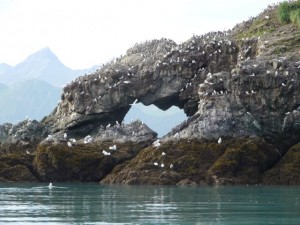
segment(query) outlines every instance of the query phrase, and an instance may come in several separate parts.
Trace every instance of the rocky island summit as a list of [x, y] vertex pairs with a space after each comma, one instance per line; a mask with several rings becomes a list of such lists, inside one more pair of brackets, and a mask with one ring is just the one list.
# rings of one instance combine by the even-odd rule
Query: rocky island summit
[[[65, 86], [59, 103], [52, 113], [39, 122], [34, 120], [26, 120], [16, 124], [0, 124], [0, 182], [65, 182], [69, 181], [98, 182], [109, 184], [197, 185], [260, 184], [300, 184], [300, 29], [296, 23], [281, 21], [279, 16], [280, 6], [270, 6], [259, 15], [235, 26], [232, 30], [224, 32], [213, 32], [198, 36], [194, 36], [182, 44], [166, 39], [148, 41], [131, 47], [126, 54], [103, 66], [94, 73], [80, 77]], [[153, 104], [163, 110], [175, 105], [184, 110], [188, 119], [159, 140], [157, 134], [141, 121], [133, 121], [130, 125], [122, 122], [134, 102], [140, 102], [146, 105]], [[299, 1], [286, 3], [296, 6], [300, 5]]]

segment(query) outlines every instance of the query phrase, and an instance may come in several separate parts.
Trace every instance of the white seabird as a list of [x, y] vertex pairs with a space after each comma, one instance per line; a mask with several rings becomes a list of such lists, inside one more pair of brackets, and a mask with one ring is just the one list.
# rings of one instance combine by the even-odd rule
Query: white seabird
[[101, 152], [106, 156], [112, 155], [111, 154], [111, 153], [104, 150]]
[[218, 140], [218, 144], [221, 144], [222, 142], [221, 136]]
[[70, 143], [76, 143], [76, 139], [75, 138], [72, 138], [68, 140], [72, 142]]
[[72, 147], [72, 143], [71, 142], [67, 142], [68, 147]]
[[64, 136], [63, 136], [65, 140], [67, 137], [67, 133], [64, 133]]
[[159, 139], [153, 142], [153, 144], [154, 147], [159, 147], [161, 145], [159, 141], [161, 141]]
[[117, 150], [117, 149], [116, 145], [112, 145], [114, 146], [110, 146], [109, 149], [112, 150]]
[[53, 186], [51, 182], [50, 182], [48, 186], [49, 189], [52, 189]]
[[137, 104], [138, 100], [139, 99], [135, 99], [135, 101], [131, 104], [130, 105], [132, 106], [136, 104]]

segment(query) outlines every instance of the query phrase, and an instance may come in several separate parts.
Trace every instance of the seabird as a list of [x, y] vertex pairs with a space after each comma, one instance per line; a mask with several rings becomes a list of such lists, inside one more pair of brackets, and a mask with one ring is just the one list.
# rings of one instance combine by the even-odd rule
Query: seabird
[[72, 139], [68, 139], [73, 143], [76, 143], [76, 139], [74, 138], [70, 138]]
[[111, 154], [111, 153], [104, 150], [101, 152], [106, 156], [112, 155]]
[[68, 147], [72, 147], [72, 143], [71, 142], [67, 142]]
[[162, 152], [162, 156], [165, 156], [167, 154], [164, 152]]
[[51, 182], [50, 182], [48, 186], [49, 189], [52, 189], [53, 186]]
[[173, 167], [173, 164], [170, 164], [170, 169], [173, 169], [174, 165]]
[[156, 166], [158, 166], [158, 163], [156, 162], [152, 163]]
[[161, 165], [162, 169], [164, 166], [163, 162]]
[[136, 100], [131, 104], [130, 103], [131, 106], [135, 105], [138, 101], [138, 99], [134, 99]]
[[63, 136], [65, 140], [67, 137], [67, 133], [64, 133], [64, 136]]
[[109, 149], [112, 150], [117, 150], [117, 149], [116, 145], [112, 145], [114, 146], [110, 146]]
[[218, 140], [218, 144], [221, 144], [222, 142], [221, 136]]
[[157, 140], [154, 142], [153, 143], [154, 148], [155, 147], [159, 147], [161, 145], [159, 141], [159, 139]]

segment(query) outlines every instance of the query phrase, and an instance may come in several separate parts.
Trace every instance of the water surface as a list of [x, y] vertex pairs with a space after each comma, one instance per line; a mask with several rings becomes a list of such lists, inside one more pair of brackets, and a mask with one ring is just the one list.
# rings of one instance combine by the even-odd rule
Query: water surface
[[70, 184], [60, 183], [54, 184], [54, 188], [50, 190], [46, 184], [36, 183], [38, 184], [0, 184], [0, 224], [127, 224], [178, 224], [187, 225], [191, 224], [200, 225], [217, 224], [240, 225], [281, 224], [300, 225], [300, 187], [179, 187], [135, 186], [110, 186], [95, 184]]

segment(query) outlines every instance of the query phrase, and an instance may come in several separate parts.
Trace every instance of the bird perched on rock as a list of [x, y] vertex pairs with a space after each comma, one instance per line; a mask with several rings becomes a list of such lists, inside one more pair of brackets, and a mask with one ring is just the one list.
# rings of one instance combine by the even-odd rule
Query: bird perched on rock
[[117, 150], [117, 149], [116, 145], [112, 145], [114, 146], [110, 146], [109, 149], [112, 150]]
[[136, 103], [137, 105], [138, 100], [139, 99], [135, 99], [135, 101], [131, 104], [129, 105], [134, 106]]
[[222, 143], [222, 139], [221, 136], [218, 140], [218, 144], [221, 144]]
[[153, 146], [158, 148], [161, 144], [160, 145], [159, 139], [157, 140], [154, 142], [153, 141]]
[[106, 156], [112, 155], [111, 154], [111, 153], [104, 150], [101, 152]]

